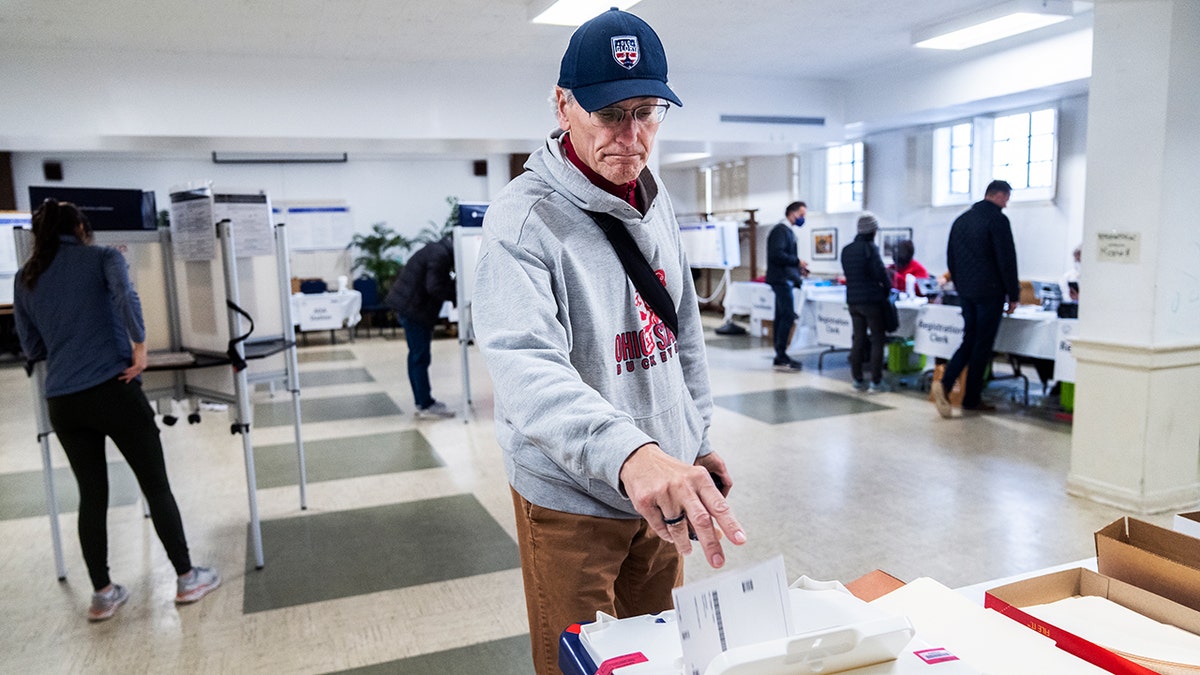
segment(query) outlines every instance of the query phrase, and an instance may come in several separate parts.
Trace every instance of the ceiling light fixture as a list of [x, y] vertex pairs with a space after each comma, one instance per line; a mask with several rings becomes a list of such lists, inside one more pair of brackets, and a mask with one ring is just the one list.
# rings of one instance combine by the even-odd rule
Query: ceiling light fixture
[[1010, 0], [979, 11], [959, 16], [935, 25], [912, 31], [912, 41], [915, 47], [945, 50], [961, 50], [1012, 36], [1066, 20], [1074, 16], [1073, 0]]
[[612, 7], [625, 11], [641, 0], [558, 0], [531, 20], [535, 23], [569, 26], [578, 26], [591, 19]]
[[299, 153], [295, 152], [277, 153], [231, 152], [212, 151], [212, 161], [216, 164], [277, 164], [300, 163], [348, 163], [348, 153]]

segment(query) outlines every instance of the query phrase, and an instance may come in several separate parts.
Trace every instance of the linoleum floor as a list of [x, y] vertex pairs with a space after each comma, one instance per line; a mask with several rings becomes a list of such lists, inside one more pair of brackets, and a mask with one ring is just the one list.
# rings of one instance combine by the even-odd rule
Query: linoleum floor
[[[525, 613], [509, 492], [492, 429], [492, 394], [482, 360], [474, 346], [468, 352], [472, 400], [466, 419], [414, 420], [402, 335], [329, 343], [326, 334], [313, 334], [301, 351], [303, 435], [310, 453], [307, 511], [299, 507], [288, 397], [256, 389], [253, 439], [263, 480], [257, 493], [267, 555], [263, 570], [248, 560], [246, 475], [240, 438], [230, 434], [228, 412], [203, 409], [200, 424], [160, 425], [169, 469], [195, 561], [220, 567], [224, 586], [196, 605], [175, 607], [173, 573], [139, 501], [115, 497], [108, 515], [112, 577], [133, 592], [129, 601], [111, 621], [90, 625], [83, 616], [91, 593], [75, 534], [75, 512], [60, 514], [67, 579], [56, 579], [29, 384], [20, 366], [0, 363], [0, 542], [0, 671], [28, 673], [96, 672], [323, 673], [346, 671], [421, 673], [528, 673]], [[776, 373], [767, 340], [712, 335], [718, 318], [706, 317], [715, 408], [711, 437], [734, 473], [732, 503], [750, 538], [745, 546], [727, 549], [729, 567], [747, 565], [782, 553], [788, 575], [848, 581], [879, 567], [904, 580], [929, 576], [952, 588], [1090, 557], [1094, 531], [1125, 513], [1065, 494], [1071, 425], [1012, 403], [1007, 389], [988, 391], [1002, 405], [999, 414], [942, 420], [909, 378], [896, 381], [896, 392], [868, 396], [851, 391], [844, 355], [806, 357], [800, 373]], [[432, 374], [435, 396], [457, 410], [463, 404], [462, 365], [457, 340], [437, 339]], [[713, 573], [695, 554], [686, 562], [689, 581]], [[60, 493], [73, 491], [67, 471], [56, 471]], [[52, 439], [53, 464], [66, 470], [66, 459]], [[109, 463], [124, 463], [112, 448]], [[1168, 515], [1145, 518], [1166, 525]]]

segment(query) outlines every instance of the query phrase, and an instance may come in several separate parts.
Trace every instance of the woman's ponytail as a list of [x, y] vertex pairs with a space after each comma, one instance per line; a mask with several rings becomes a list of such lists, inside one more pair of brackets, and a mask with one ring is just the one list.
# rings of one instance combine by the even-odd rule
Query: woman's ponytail
[[34, 248], [32, 256], [22, 269], [20, 280], [27, 288], [33, 289], [39, 277], [52, 263], [59, 249], [61, 235], [75, 235], [80, 224], [84, 225], [85, 235], [90, 239], [91, 230], [86, 218], [74, 204], [47, 198], [32, 215], [31, 223], [34, 239]]

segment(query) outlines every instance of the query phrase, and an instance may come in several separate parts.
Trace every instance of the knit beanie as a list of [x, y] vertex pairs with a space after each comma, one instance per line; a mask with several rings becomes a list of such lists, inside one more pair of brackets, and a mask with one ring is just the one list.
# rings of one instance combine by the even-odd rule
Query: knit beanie
[[858, 234], [863, 234], [872, 233], [878, 230], [879, 224], [876, 216], [869, 212], [863, 212], [857, 222], [857, 230]]

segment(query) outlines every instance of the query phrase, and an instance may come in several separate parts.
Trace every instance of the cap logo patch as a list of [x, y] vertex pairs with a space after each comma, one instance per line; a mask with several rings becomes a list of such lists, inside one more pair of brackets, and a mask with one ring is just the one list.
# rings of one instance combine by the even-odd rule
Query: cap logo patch
[[614, 58], [618, 64], [627, 69], [632, 69], [636, 66], [640, 59], [640, 50], [638, 40], [636, 36], [628, 35], [611, 37], [612, 53]]

